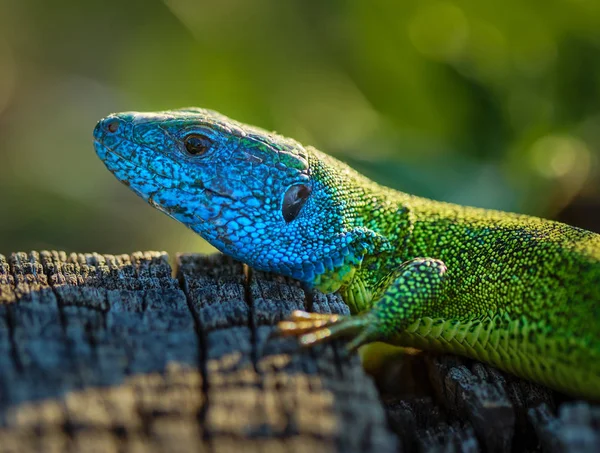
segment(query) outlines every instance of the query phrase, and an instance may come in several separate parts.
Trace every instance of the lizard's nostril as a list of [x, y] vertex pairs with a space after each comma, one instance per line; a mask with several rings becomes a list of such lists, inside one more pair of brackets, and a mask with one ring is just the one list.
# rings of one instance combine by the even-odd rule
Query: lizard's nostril
[[111, 133], [115, 133], [118, 131], [120, 124], [119, 120], [113, 118], [105, 122], [105, 127], [107, 131]]

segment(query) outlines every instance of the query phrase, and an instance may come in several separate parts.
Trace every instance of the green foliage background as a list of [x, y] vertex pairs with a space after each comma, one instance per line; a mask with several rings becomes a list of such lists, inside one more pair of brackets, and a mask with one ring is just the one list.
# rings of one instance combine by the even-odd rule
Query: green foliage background
[[208, 250], [203, 240], [145, 204], [112, 177], [93, 153], [91, 134], [96, 121], [112, 111], [168, 109], [193, 105], [216, 109], [236, 119], [272, 129], [340, 157], [381, 182], [416, 194], [456, 202], [557, 218], [600, 231], [600, 2], [596, 0], [505, 0], [501, 2], [404, 0], [211, 0], [93, 0], [0, 0], [0, 253], [33, 249], [65, 249], [69, 251], [129, 252], [138, 249], [163, 249], [170, 252]]

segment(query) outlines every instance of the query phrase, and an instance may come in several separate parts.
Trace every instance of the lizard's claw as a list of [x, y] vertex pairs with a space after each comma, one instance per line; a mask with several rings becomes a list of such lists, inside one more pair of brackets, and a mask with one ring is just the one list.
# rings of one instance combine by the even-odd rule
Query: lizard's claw
[[277, 334], [284, 336], [294, 336], [298, 337], [300, 344], [308, 347], [340, 337], [347, 337], [351, 339], [346, 346], [347, 352], [352, 352], [362, 345], [369, 342], [376, 340], [377, 334], [376, 330], [372, 328], [371, 318], [368, 314], [353, 316], [348, 316], [333, 314], [322, 314], [310, 313], [302, 311], [294, 311], [288, 320], [280, 322], [277, 327]]

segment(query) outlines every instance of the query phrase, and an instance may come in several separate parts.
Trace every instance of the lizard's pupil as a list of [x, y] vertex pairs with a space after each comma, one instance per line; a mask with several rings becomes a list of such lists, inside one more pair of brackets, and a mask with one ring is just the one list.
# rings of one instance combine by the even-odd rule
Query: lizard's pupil
[[307, 186], [302, 184], [298, 184], [290, 187], [285, 193], [282, 208], [282, 213], [285, 221], [288, 223], [292, 221], [297, 217], [308, 198], [312, 190]]
[[186, 137], [184, 141], [185, 149], [190, 155], [197, 156], [205, 154], [210, 148], [213, 142], [206, 136], [201, 134], [193, 134]]

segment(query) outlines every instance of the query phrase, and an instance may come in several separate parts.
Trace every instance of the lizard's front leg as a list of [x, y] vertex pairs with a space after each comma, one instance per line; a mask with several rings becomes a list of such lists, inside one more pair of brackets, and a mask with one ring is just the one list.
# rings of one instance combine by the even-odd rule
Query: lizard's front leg
[[341, 336], [351, 338], [346, 347], [350, 351], [373, 341], [386, 341], [426, 313], [439, 296], [443, 289], [446, 267], [442, 261], [430, 258], [416, 258], [402, 264], [399, 268], [391, 273], [379, 284], [381, 297], [377, 299], [370, 309], [354, 316], [328, 315], [295, 311], [289, 319], [278, 324], [279, 334], [298, 336], [302, 345], [309, 346]]

